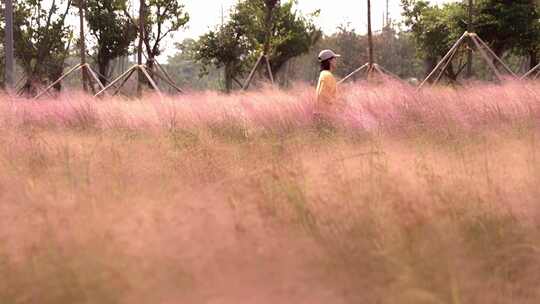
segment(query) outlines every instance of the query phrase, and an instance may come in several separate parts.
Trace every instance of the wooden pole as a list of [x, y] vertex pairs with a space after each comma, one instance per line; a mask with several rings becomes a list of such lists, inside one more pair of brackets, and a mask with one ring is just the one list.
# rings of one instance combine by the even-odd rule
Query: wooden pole
[[[140, 0], [139, 13], [139, 37], [137, 55], [137, 63], [140, 67], [142, 64], [142, 53], [144, 34], [144, 29], [145, 7], [145, 0]], [[140, 68], [138, 71], [138, 75], [137, 94], [140, 96], [142, 93], [142, 82], [145, 76]]]
[[266, 21], [266, 32], [265, 43], [263, 52], [263, 56], [266, 62], [267, 72], [268, 70], [268, 75], [272, 85], [274, 84], [274, 79], [270, 65], [269, 56], [271, 45], [272, 29], [273, 25], [274, 13], [276, 6], [280, 5], [279, 0], [275, 0], [268, 2], [267, 9], [267, 13], [265, 23]]
[[[472, 76], [473, 53], [473, 49], [472, 51], [473, 46], [470, 40], [469, 43], [469, 48], [467, 54], [467, 67], [466, 78], [470, 79]], [[473, 28], [473, 0], [469, 0], [468, 3], [468, 21], [467, 30], [469, 33], [473, 33], [474, 29]]]
[[77, 65], [70, 69], [69, 71], [65, 73], [59, 78], [47, 87], [40, 93], [33, 98], [36, 99], [37, 99], [47, 92], [57, 84], [59, 83], [65, 78], [72, 73], [82, 68], [82, 65], [81, 64], [77, 64]]
[[369, 58], [368, 62], [370, 67], [372, 66], [374, 62], [373, 53], [373, 40], [372, 33], [371, 14], [371, 0], [367, 0], [367, 4], [368, 6], [367, 10], [368, 14], [368, 46]]
[[440, 69], [440, 72], [432, 84], [433, 86], [437, 84], [440, 80], [446, 71], [448, 67], [451, 63], [459, 49], [459, 45], [458, 47], [453, 49], [452, 54], [448, 57], [446, 62], [444, 66]]
[[263, 61], [264, 54], [261, 54], [258, 59], [251, 71], [243, 87], [243, 90], [247, 90], [248, 89], [257, 69], [261, 63], [262, 59]]
[[390, 21], [389, 4], [389, 0], [386, 0], [386, 19], [385, 24], [386, 22], [386, 27], [389, 27], [390, 25]]
[[7, 88], [12, 88], [14, 83], [14, 57], [13, 26], [13, 5], [12, 0], [5, 0], [5, 80]]
[[369, 68], [369, 63], [367, 63], [363, 65], [362, 66], [355, 70], [344, 78], [337, 83], [340, 84], [346, 81], [352, 77], [356, 74], [367, 68]]
[[275, 83], [273, 74], [270, 62], [268, 58], [268, 56], [264, 56], [264, 58], [266, 62], [266, 66], [268, 74], [270, 80], [272, 85]]
[[122, 81], [126, 75], [130, 74], [133, 70], [138, 68], [138, 65], [134, 65], [123, 73], [97, 93], [93, 96], [97, 97], [102, 94], [110, 88], [114, 86], [117, 82]]
[[464, 39], [469, 36], [469, 32], [465, 32], [458, 40], [450, 50], [441, 60], [437, 65], [431, 72], [424, 80], [417, 89], [420, 90], [431, 78], [446, 62], [450, 56], [454, 53], [455, 49], [458, 48]]
[[539, 64], [536, 66], [521, 77], [520, 80], [524, 80], [525, 79], [534, 73], [540, 71], [540, 64]]
[[518, 77], [501, 58], [497, 55], [494, 52], [487, 44], [484, 40], [483, 40], [477, 35], [475, 33], [473, 38], [476, 39], [482, 45], [495, 60], [501, 64], [506, 71], [512, 76], [516, 78]]
[[268, 54], [270, 50], [271, 38], [273, 22], [274, 12], [276, 6], [280, 5], [279, 0], [266, 0], [265, 3], [266, 10], [265, 23], [265, 39], [263, 53], [264, 55], [268, 55]]
[[80, 49], [81, 65], [84, 67], [81, 69], [82, 75], [82, 79], [83, 91], [86, 92], [88, 91], [87, 83], [88, 81], [87, 77], [86, 62], [85, 41], [84, 18], [84, 13], [85, 1], [83, 0], [79, 0], [79, 9], [80, 31]]
[[489, 57], [478, 41], [476, 40], [474, 34], [473, 36], [472, 34], [471, 39], [476, 46], [479, 52], [482, 56], [491, 69], [492, 69], [498, 80], [502, 82], [504, 80], [502, 76], [497, 68], [493, 62]]

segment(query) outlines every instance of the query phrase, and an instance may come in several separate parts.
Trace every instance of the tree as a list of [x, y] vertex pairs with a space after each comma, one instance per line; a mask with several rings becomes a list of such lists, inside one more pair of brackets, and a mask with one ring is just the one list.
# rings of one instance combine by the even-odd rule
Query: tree
[[[288, 60], [295, 57], [308, 52], [310, 48], [321, 38], [322, 33], [315, 25], [313, 21], [313, 17], [317, 16], [319, 12], [315, 12], [307, 16], [302, 16], [294, 8], [296, 0], [286, 2], [278, 6], [273, 7], [272, 22], [269, 29], [267, 29], [266, 21], [268, 17], [268, 7], [267, 0], [248, 0], [239, 3], [231, 17], [231, 21], [236, 23], [243, 28], [243, 32], [247, 33], [247, 40], [252, 44], [250, 58], [253, 62], [261, 52], [265, 52], [269, 57], [273, 73], [277, 74]], [[265, 43], [267, 39], [269, 41], [268, 50], [265, 50]], [[269, 37], [267, 38], [267, 32], [269, 33]]]
[[126, 0], [86, 0], [86, 7], [87, 9], [86, 16], [90, 32], [96, 38], [95, 53], [95, 57], [98, 67], [100, 80], [104, 85], [108, 82], [107, 77], [111, 76], [111, 62], [118, 57], [129, 55], [129, 45], [134, 41], [137, 36], [137, 27], [131, 22], [129, 18], [124, 12], [126, 5]]
[[[293, 60], [294, 69], [289, 71], [291, 77], [295, 79], [309, 82], [315, 86], [320, 67], [316, 58], [320, 50], [325, 49], [333, 49], [342, 56], [338, 62], [337, 68], [335, 74], [342, 78], [349, 74], [355, 69], [364, 64], [368, 61], [368, 42], [367, 35], [360, 34], [348, 25], [342, 25], [338, 27], [336, 32], [330, 35], [322, 37], [317, 43], [307, 54]], [[373, 39], [375, 54], [375, 61], [396, 74], [401, 77], [420, 77], [423, 72], [421, 62], [415, 55], [415, 47], [414, 40], [411, 33], [397, 30], [387, 25], [382, 31], [374, 34]]]
[[[69, 52], [69, 48], [72, 37], [72, 32], [65, 23], [66, 17], [69, 12], [71, 5], [71, 0], [63, 1], [52, 0], [51, 6], [47, 9], [42, 7], [42, 1], [38, 0], [28, 0], [26, 1], [16, 1], [14, 9], [15, 11], [14, 24], [15, 55], [19, 62], [27, 78], [24, 87], [25, 92], [31, 94], [36, 94], [36, 85], [44, 84], [47, 80], [52, 81], [56, 80], [63, 72], [64, 62]], [[62, 85], [58, 84], [55, 89], [60, 90]], [[64, 8], [59, 7], [64, 3]]]
[[226, 92], [231, 92], [234, 80], [241, 86], [242, 85], [237, 78], [240, 75], [247, 69], [244, 60], [248, 55], [251, 45], [246, 37], [246, 34], [241, 27], [239, 27], [237, 23], [231, 22], [215, 30], [207, 33], [200, 37], [194, 48], [194, 58], [202, 64], [201, 75], [207, 75], [210, 67], [212, 66], [218, 69], [224, 68], [224, 83]]
[[201, 63], [196, 60], [195, 56], [196, 54], [195, 49], [197, 45], [197, 41], [193, 39], [186, 39], [179, 43], [175, 43], [177, 50], [176, 54], [168, 57], [167, 64], [163, 67], [167, 69], [172, 79], [182, 87], [188, 87], [193, 90], [199, 90], [218, 89], [222, 86], [221, 79], [222, 69], [217, 69], [212, 66], [208, 66], [201, 75], [203, 68]]
[[[465, 13], [462, 6], [458, 3], [446, 4], [441, 7], [436, 5], [431, 7], [429, 1], [419, 0], [402, 0], [403, 13], [405, 25], [409, 26], [414, 39], [418, 54], [420, 57], [424, 58], [426, 67], [426, 75], [436, 66], [438, 60], [447, 53], [455, 42], [463, 32], [462, 28], [457, 24], [462, 20], [466, 20]], [[448, 70], [452, 70], [451, 66]]]
[[[493, 50], [500, 57], [511, 52], [521, 55], [527, 55], [531, 57], [531, 66], [537, 62], [536, 56], [540, 39], [540, 17], [535, 0], [478, 0], [475, 4], [472, 28]], [[442, 6], [430, 5], [429, 1], [421, 0], [402, 0], [403, 14], [405, 18], [405, 24], [410, 27], [418, 49], [418, 54], [428, 62], [428, 71], [433, 68], [437, 60], [443, 56], [462, 33], [468, 29], [467, 18], [468, 6], [464, 3], [458, 3], [446, 4]], [[450, 66], [450, 78], [455, 77]]]
[[531, 68], [535, 66], [538, 62], [537, 57], [538, 48], [540, 41], [540, 16], [537, 5], [535, 0], [481, 0], [476, 2], [474, 24], [475, 32], [487, 42], [500, 58], [505, 52], [512, 51], [516, 54], [530, 56], [531, 60]]
[[[279, 73], [287, 61], [302, 54], [307, 53], [310, 49], [321, 37], [321, 32], [314, 24], [312, 19], [317, 13], [306, 16], [302, 16], [293, 8], [296, 1], [289, 1], [283, 4], [273, 0], [242, 0], [232, 10], [229, 21], [224, 25], [200, 37], [197, 50], [197, 59], [206, 66], [213, 64], [216, 68], [225, 67], [225, 82], [227, 91], [231, 90], [234, 79], [241, 78], [244, 72], [250, 68], [261, 53], [265, 53], [269, 59], [274, 76]], [[268, 20], [272, 21], [269, 25]]]
[[[344, 77], [368, 61], [367, 44], [367, 37], [359, 34], [347, 24], [345, 25], [338, 26], [336, 33], [325, 38], [325, 44], [320, 49], [332, 49], [342, 56], [339, 61], [335, 74]], [[315, 59], [317, 54], [313, 54]]]
[[[179, 30], [187, 24], [190, 18], [183, 5], [180, 0], [148, 0], [150, 1], [140, 0], [146, 2], [143, 4], [144, 26], [143, 42], [147, 57], [147, 66], [150, 71], [153, 71], [155, 58], [162, 53], [161, 44], [166, 37]], [[124, 9], [124, 13], [129, 16], [133, 25], [137, 26], [138, 22], [130, 15], [127, 9]]]
[[374, 44], [376, 61], [388, 70], [401, 77], [422, 77], [422, 62], [416, 58], [415, 53], [416, 50], [412, 36], [410, 33], [396, 30], [391, 26], [385, 26], [379, 34], [374, 36]]

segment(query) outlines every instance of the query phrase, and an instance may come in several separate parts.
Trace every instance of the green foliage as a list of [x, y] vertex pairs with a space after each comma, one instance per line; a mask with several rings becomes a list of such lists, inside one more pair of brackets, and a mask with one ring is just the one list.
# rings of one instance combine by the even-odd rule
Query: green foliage
[[410, 27], [419, 53], [422, 57], [437, 58], [445, 54], [451, 47], [463, 32], [463, 30], [458, 24], [461, 20], [465, 20], [465, 12], [460, 4], [455, 3], [447, 4], [442, 7], [436, 6], [430, 6], [428, 1], [420, 0], [402, 0], [402, 5], [404, 10], [403, 15], [405, 19], [405, 25]]
[[201, 76], [208, 74], [209, 68], [224, 68], [225, 74], [225, 87], [227, 91], [231, 91], [233, 79], [244, 72], [247, 67], [244, 62], [244, 60], [248, 53], [251, 46], [247, 39], [245, 34], [242, 29], [235, 23], [231, 22], [223, 26], [217, 30], [209, 32], [200, 37], [195, 49], [194, 58], [202, 64]]
[[[331, 35], [322, 37], [317, 44], [312, 47], [309, 53], [296, 59], [291, 62], [290, 77], [293, 79], [307, 81], [313, 83], [317, 78], [320, 67], [317, 58], [318, 52], [323, 49], [331, 49], [342, 55], [338, 62], [337, 69], [334, 73], [340, 77], [344, 77], [364, 64], [368, 61], [367, 49], [368, 49], [367, 35], [363, 35], [357, 32], [348, 25], [345, 24], [338, 27], [337, 32]], [[373, 40], [375, 52], [375, 61], [379, 64], [395, 74], [405, 78], [410, 77], [420, 77], [423, 72], [422, 62], [415, 55], [415, 42], [411, 33], [395, 30], [389, 26], [384, 28], [381, 32], [374, 33]]]
[[[167, 63], [164, 67], [179, 86], [195, 90], [219, 89], [221, 85], [221, 70], [211, 66], [205, 66], [196, 60], [195, 55], [195, 49], [198, 45], [196, 40], [192, 39], [186, 39], [180, 43], [176, 43], [177, 53], [173, 56], [168, 57]], [[204, 69], [205, 73], [200, 74]]]
[[536, 2], [531, 0], [516, 0], [512, 1], [496, 0], [482, 0], [476, 3], [474, 26], [475, 31], [485, 40], [490, 43], [495, 52], [500, 55], [507, 51], [514, 51], [521, 55], [525, 55], [532, 51], [536, 52], [540, 41], [540, 16]]
[[[35, 85], [45, 83], [47, 80], [52, 81], [58, 78], [62, 74], [64, 61], [68, 54], [69, 47], [72, 37], [72, 31], [65, 23], [66, 16], [69, 12], [71, 5], [71, 0], [63, 1], [59, 1], [53, 0], [50, 7], [44, 8], [42, 1], [36, 0], [30, 0], [26, 1], [18, 1], [14, 2], [14, 32], [15, 56], [19, 63], [22, 67], [27, 79], [24, 90], [30, 93], [35, 93]], [[58, 85], [56, 89], [61, 89]]]
[[[180, 0], [150, 0], [145, 1], [142, 14], [144, 19], [144, 34], [142, 38], [144, 50], [147, 58], [146, 65], [151, 74], [154, 70], [155, 58], [161, 54], [163, 45], [162, 41], [172, 33], [178, 31], [188, 23], [189, 19], [189, 14], [185, 11], [185, 7]], [[132, 23], [138, 27], [140, 23], [131, 16], [126, 8], [123, 12], [129, 17]]]
[[[86, 17], [90, 32], [96, 38], [95, 52], [95, 56], [100, 74], [106, 76], [110, 76], [110, 62], [118, 57], [128, 55], [129, 51], [129, 45], [134, 41], [137, 36], [137, 28], [122, 11], [127, 5], [126, 0], [86, 0]], [[106, 77], [101, 77], [101, 82], [106, 83]]]
[[145, 11], [145, 31], [144, 44], [150, 60], [161, 54], [161, 42], [170, 34], [179, 30], [187, 24], [189, 20], [189, 15], [185, 10], [184, 5], [178, 0], [150, 0]]
[[[536, 61], [536, 55], [540, 39], [540, 17], [536, 1], [526, 0], [509, 1], [501, 0], [480, 0], [475, 3], [473, 14], [472, 28], [482, 39], [486, 41], [498, 56], [508, 53], [531, 56], [531, 61]], [[418, 54], [429, 61], [433, 61], [443, 56], [468, 27], [468, 7], [463, 3], [452, 3], [441, 6], [431, 5], [429, 1], [423, 0], [401, 0], [406, 25], [410, 27], [418, 49]]]
[[240, 76], [253, 65], [258, 56], [265, 50], [266, 42], [270, 42], [268, 53], [273, 73], [277, 74], [290, 59], [308, 52], [321, 36], [321, 32], [312, 21], [316, 14], [312, 14], [307, 17], [301, 16], [293, 7], [296, 1], [290, 1], [278, 6], [276, 1], [251, 0], [245, 0], [238, 3], [232, 12], [228, 23], [200, 37], [196, 58], [205, 66], [213, 65], [218, 68], [224, 67], [226, 71], [226, 86], [228, 90], [232, 87], [232, 80]]

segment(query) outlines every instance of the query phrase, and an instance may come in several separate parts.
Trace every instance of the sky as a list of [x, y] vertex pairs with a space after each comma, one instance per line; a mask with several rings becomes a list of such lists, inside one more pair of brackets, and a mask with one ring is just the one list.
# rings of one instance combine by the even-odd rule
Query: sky
[[[349, 24], [360, 32], [365, 32], [367, 27], [367, 0], [298, 0], [297, 8], [304, 13], [310, 13], [318, 9], [321, 9], [320, 15], [316, 20], [317, 24], [321, 27], [326, 34], [334, 33], [339, 25]], [[228, 12], [238, 0], [184, 0], [185, 6], [191, 17], [188, 29], [176, 34], [176, 39], [191, 37], [195, 38], [221, 23], [222, 9], [226, 18]], [[372, 17], [374, 30], [381, 29], [383, 22], [383, 15], [386, 9], [386, 0], [372, 0]], [[401, 13], [400, 4], [400, 0], [389, 0], [389, 5], [390, 17], [395, 20], [400, 18]], [[431, 0], [432, 3], [439, 3], [451, 2], [451, 0]]]
[[[322, 29], [325, 34], [333, 34], [339, 25], [348, 25], [361, 33], [367, 32], [367, 0], [297, 0], [297, 5], [294, 7], [303, 13], [311, 13], [320, 9], [320, 14], [315, 20], [316, 24]], [[163, 41], [162, 46], [164, 50], [161, 57], [162, 60], [175, 53], [174, 42], [179, 42], [186, 38], [196, 38], [213, 28], [221, 23], [222, 17], [222, 11], [226, 21], [228, 13], [238, 0], [181, 0], [190, 16], [190, 20], [187, 27], [172, 35]], [[372, 14], [373, 30], [376, 31], [382, 28], [384, 15], [386, 10], [386, 0], [371, 0], [372, 6]], [[391, 19], [399, 21], [401, 16], [400, 0], [389, 0], [389, 14]], [[74, 29], [78, 29], [78, 19], [74, 14], [70, 19]], [[439, 4], [459, 1], [461, 0], [432, 0], [429, 2]], [[48, 6], [51, 0], [45, 0]]]

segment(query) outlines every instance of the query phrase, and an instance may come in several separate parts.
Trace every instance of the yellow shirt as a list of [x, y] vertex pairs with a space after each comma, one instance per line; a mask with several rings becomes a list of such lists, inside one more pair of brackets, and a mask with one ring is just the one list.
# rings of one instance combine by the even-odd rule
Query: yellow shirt
[[325, 70], [320, 73], [317, 89], [317, 101], [315, 107], [315, 113], [327, 113], [334, 112], [337, 105], [337, 83], [334, 77], [330, 71]]

